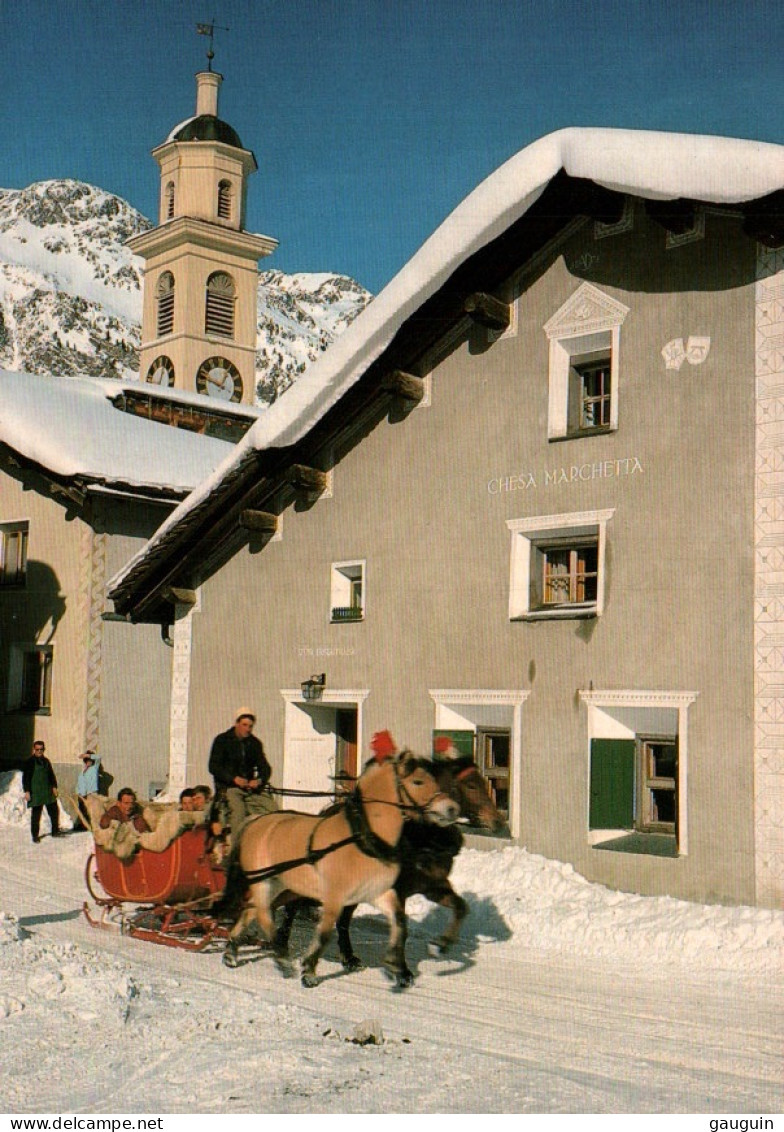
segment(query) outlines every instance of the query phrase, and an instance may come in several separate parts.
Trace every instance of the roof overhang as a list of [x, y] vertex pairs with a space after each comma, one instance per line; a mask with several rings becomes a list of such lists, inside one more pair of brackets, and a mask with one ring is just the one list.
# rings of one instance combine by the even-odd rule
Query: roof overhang
[[52, 497], [61, 501], [65, 499], [81, 509], [91, 495], [103, 495], [126, 500], [164, 506], [170, 509], [175, 506], [187, 496], [188, 491], [152, 484], [134, 483], [103, 477], [86, 475], [64, 476], [36, 461], [6, 442], [0, 440], [0, 468], [15, 478], [25, 480], [31, 475], [46, 484]]
[[[270, 429], [271, 412], [262, 417], [208, 484], [201, 485], [167, 520], [149, 543], [109, 585], [117, 610], [139, 621], [171, 619], [171, 606], [163, 596], [171, 585], [195, 587], [249, 540], [238, 519], [243, 509], [260, 508], [286, 483], [286, 468], [293, 463], [309, 463], [330, 438], [359, 435], [387, 412], [397, 396], [386, 379], [397, 370], [416, 376], [427, 372], [426, 357], [445, 338], [457, 342], [470, 326], [467, 304], [478, 293], [501, 299], [508, 282], [582, 217], [610, 223], [619, 218], [628, 194], [653, 202], [670, 201], [669, 208], [651, 206], [656, 219], [676, 232], [695, 203], [717, 204], [741, 213], [748, 236], [773, 245], [784, 240], [784, 191], [769, 186], [784, 183], [784, 149], [755, 143], [674, 135], [681, 153], [682, 182], [655, 162], [650, 135], [640, 134], [652, 187], [639, 191], [623, 167], [622, 156], [635, 139], [633, 131], [582, 131], [563, 131], [533, 144], [532, 171], [519, 169], [513, 158], [459, 206], [410, 263], [437, 263], [431, 280], [412, 297], [402, 284], [405, 268], [300, 381], [311, 385], [294, 425]], [[737, 159], [735, 143], [756, 160], [752, 191], [726, 188], [726, 171]], [[692, 152], [712, 154], [715, 142], [718, 155], [702, 179], [694, 173]], [[490, 212], [490, 220], [472, 231], [471, 205]], [[450, 236], [467, 233], [463, 255], [450, 253]], [[596, 177], [575, 175], [597, 166]], [[613, 160], [618, 160], [617, 176], [609, 179]], [[299, 397], [298, 382], [285, 398]], [[261, 442], [271, 431], [276, 440]], [[540, 174], [550, 163], [552, 175]], [[527, 184], [519, 173], [530, 172]]]

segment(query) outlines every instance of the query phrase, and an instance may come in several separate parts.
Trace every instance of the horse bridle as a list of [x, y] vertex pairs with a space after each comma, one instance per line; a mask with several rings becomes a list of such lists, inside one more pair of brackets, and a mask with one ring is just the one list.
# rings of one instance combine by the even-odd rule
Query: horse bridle
[[435, 803], [442, 798], [452, 801], [447, 791], [439, 790], [424, 805], [417, 803], [413, 798], [405, 785], [404, 778], [400, 775], [397, 761], [394, 766], [396, 789], [398, 800], [397, 804], [403, 815], [404, 820], [411, 820], [411, 816], [408, 811], [414, 810], [417, 817], [413, 820], [423, 820], [435, 807]]
[[395, 805], [401, 810], [404, 820], [409, 820], [408, 811], [415, 811], [422, 821], [437, 799], [444, 798], [451, 800], [445, 791], [437, 791], [424, 806], [416, 802], [407, 789], [395, 761], [394, 768], [397, 798], [397, 803], [363, 798], [357, 786], [344, 802], [346, 814], [352, 832], [351, 836], [318, 850], [313, 848], [313, 842], [319, 823], [312, 829], [308, 843], [308, 850], [305, 856], [247, 872], [243, 871], [246, 884], [253, 885], [304, 864], [312, 865], [338, 849], [353, 843], [368, 856], [389, 862], [399, 861], [399, 847], [386, 842], [370, 828], [365, 811], [366, 801], [376, 804]]
[[[464, 763], [461, 759], [457, 764], [462, 769], [454, 770], [446, 763], [450, 773], [453, 784], [459, 782], [469, 777], [473, 772], [480, 773], [473, 759]], [[468, 813], [463, 807], [466, 799], [462, 797], [456, 797], [454, 792], [447, 791], [447, 796], [453, 801], [459, 804], [469, 820], [479, 812], [477, 808], [474, 808], [472, 813]]]

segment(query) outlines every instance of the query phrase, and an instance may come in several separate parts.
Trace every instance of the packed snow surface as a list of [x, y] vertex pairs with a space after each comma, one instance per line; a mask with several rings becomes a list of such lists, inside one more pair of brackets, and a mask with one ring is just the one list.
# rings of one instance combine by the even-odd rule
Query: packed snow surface
[[[781, 1112], [784, 1100], [781, 1067], [784, 912], [746, 907], [719, 907], [620, 893], [586, 881], [570, 867], [510, 846], [462, 850], [451, 877], [471, 908], [452, 954], [435, 958], [427, 948], [446, 923], [446, 912], [417, 897], [409, 901], [408, 959], [418, 977], [412, 990], [395, 994], [380, 972], [387, 925], [372, 908], [361, 905], [351, 931], [367, 969], [345, 976], [332, 946], [318, 968], [324, 980], [312, 991], [280, 976], [267, 952], [249, 946], [238, 971], [222, 967], [218, 948], [194, 955], [90, 928], [80, 911], [86, 892], [82, 875], [92, 842], [86, 833], [31, 845], [18, 772], [0, 777], [0, 1012], [6, 1074], [2, 1106], [10, 1112], [443, 1112]], [[295, 930], [295, 949], [301, 950], [314, 926], [304, 919]]]

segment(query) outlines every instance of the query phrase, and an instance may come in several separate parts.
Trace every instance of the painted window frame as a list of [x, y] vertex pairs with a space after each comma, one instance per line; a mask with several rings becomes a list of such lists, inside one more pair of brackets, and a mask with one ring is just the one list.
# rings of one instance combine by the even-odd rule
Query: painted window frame
[[522, 774], [522, 713], [524, 705], [531, 693], [529, 689], [429, 689], [429, 694], [434, 703], [433, 732], [461, 729], [470, 730], [476, 735], [485, 730], [505, 730], [509, 732], [510, 740], [508, 788], [508, 824], [512, 840], [521, 837]]
[[[507, 520], [506, 524], [511, 534], [509, 602], [509, 620], [551, 620], [596, 617], [603, 615], [605, 602], [607, 527], [616, 509], [605, 509], [593, 511], [537, 516]], [[596, 600], [545, 605], [537, 599], [536, 566], [551, 546], [572, 544], [577, 545], [595, 541], [596, 549]]]
[[[584, 282], [543, 327], [549, 341], [548, 441], [580, 438], [617, 431], [619, 419], [620, 329], [630, 309], [590, 284]], [[581, 383], [579, 367], [603, 361], [610, 362], [609, 418], [605, 425], [582, 428], [577, 425]]]
[[367, 560], [357, 558], [332, 563], [330, 575], [330, 622], [334, 624], [341, 623], [355, 623], [365, 619], [366, 608]]
[[[51, 715], [54, 659], [54, 650], [51, 644], [21, 643], [11, 645], [9, 660], [8, 696], [7, 708], [8, 712], [33, 715]], [[26, 694], [32, 683], [30, 676], [31, 659], [37, 657], [37, 680], [38, 692], [34, 702]]]
[[[615, 710], [622, 717], [624, 712], [629, 715], [628, 729], [634, 733], [634, 739], [638, 747], [640, 739], [666, 736], [677, 743], [677, 856], [688, 856], [689, 843], [688, 775], [689, 771], [689, 709], [700, 693], [694, 691], [621, 689], [605, 690], [590, 689], [578, 691], [580, 701], [588, 709], [586, 775], [587, 802], [585, 820], [589, 844], [597, 845], [631, 831], [625, 827], [614, 829], [591, 829], [590, 807], [591, 803], [591, 751], [593, 739], [610, 738], [603, 717]], [[631, 727], [634, 713], [669, 711], [675, 724], [670, 728], [648, 725]], [[632, 785], [635, 815], [639, 807], [639, 781]], [[635, 774], [639, 774], [639, 750], [635, 757]], [[639, 830], [644, 833], [655, 831]]]
[[[27, 582], [27, 566], [29, 535], [29, 520], [17, 520], [0, 522], [0, 589], [25, 589]], [[11, 566], [11, 544], [13, 539], [18, 536], [18, 545], [13, 556], [15, 560], [12, 571]]]

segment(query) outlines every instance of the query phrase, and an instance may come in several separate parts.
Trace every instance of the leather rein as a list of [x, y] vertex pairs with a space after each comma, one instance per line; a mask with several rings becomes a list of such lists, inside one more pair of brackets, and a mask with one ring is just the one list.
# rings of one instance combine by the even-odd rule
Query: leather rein
[[256, 884], [299, 866], [315, 864], [326, 856], [348, 845], [355, 844], [365, 856], [389, 863], [395, 863], [401, 859], [398, 844], [392, 845], [375, 833], [370, 825], [365, 808], [366, 802], [395, 806], [403, 813], [404, 820], [410, 820], [408, 811], [414, 811], [422, 820], [432, 807], [435, 800], [449, 796], [443, 791], [438, 791], [423, 805], [416, 802], [406, 787], [395, 763], [394, 767], [397, 802], [390, 802], [379, 799], [363, 799], [358, 784], [343, 803], [344, 814], [352, 831], [350, 836], [321, 849], [314, 849], [313, 841], [323, 818], [313, 828], [308, 843], [308, 853], [303, 857], [289, 860], [245, 873], [245, 880], [248, 885]]

